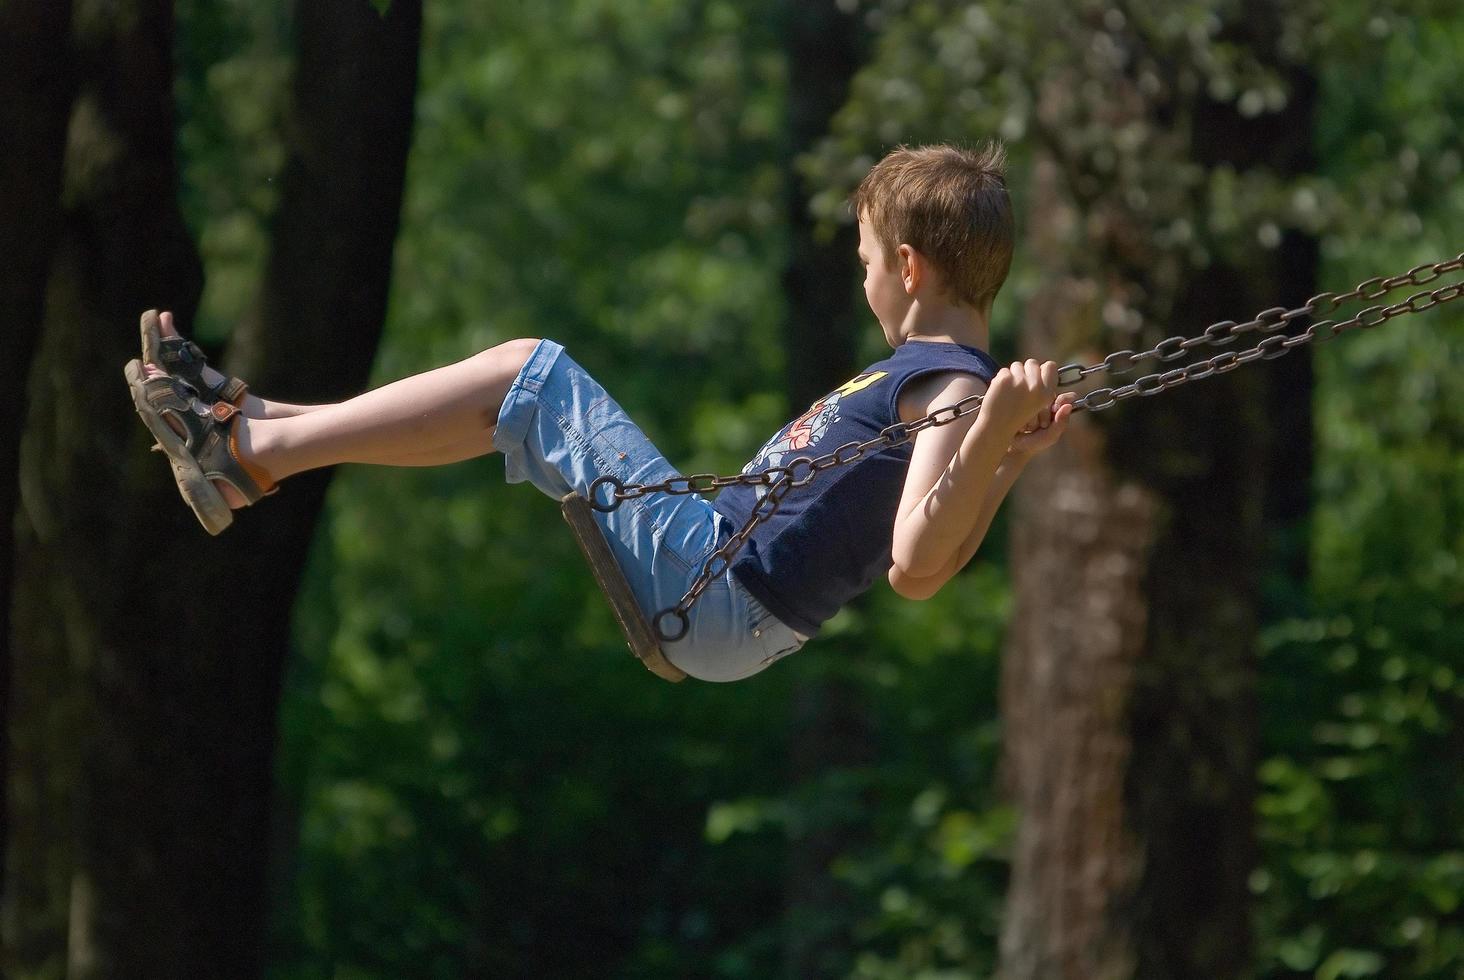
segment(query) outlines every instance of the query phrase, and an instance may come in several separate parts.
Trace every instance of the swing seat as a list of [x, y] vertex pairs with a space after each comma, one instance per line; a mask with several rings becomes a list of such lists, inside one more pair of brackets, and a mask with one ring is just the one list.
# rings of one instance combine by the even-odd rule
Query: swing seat
[[658, 636], [646, 621], [622, 572], [612, 553], [587, 499], [576, 492], [562, 497], [561, 508], [564, 518], [580, 547], [633, 653], [651, 673], [676, 683], [686, 678], [686, 674], [667, 660], [661, 649]]

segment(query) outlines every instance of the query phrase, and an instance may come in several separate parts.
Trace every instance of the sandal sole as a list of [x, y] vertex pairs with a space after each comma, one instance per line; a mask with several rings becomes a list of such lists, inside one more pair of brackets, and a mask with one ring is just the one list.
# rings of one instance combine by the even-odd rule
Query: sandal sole
[[147, 403], [144, 391], [145, 372], [141, 361], [133, 360], [126, 365], [124, 372], [136, 411], [169, 459], [180, 494], [208, 533], [218, 535], [233, 522], [233, 514], [224, 498], [212, 484], [187, 449], [185, 442], [158, 412]]
[[154, 363], [161, 366], [161, 337], [160, 314], [155, 310], [150, 310], [141, 315], [139, 324], [142, 356], [141, 360], [145, 363]]

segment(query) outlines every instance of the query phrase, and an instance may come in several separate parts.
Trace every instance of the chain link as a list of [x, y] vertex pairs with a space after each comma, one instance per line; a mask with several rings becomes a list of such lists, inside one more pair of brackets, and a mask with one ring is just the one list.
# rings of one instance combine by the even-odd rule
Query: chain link
[[1226, 352], [1207, 359], [1193, 362], [1182, 369], [1145, 375], [1126, 385], [1094, 389], [1073, 402], [1073, 411], [1102, 411], [1132, 397], [1147, 397], [1217, 373], [1224, 373], [1251, 361], [1276, 359], [1303, 345], [1327, 342], [1351, 329], [1370, 329], [1398, 316], [1424, 311], [1464, 296], [1464, 283], [1456, 283], [1413, 295], [1401, 302], [1384, 306], [1371, 306], [1343, 321], [1320, 320], [1295, 335], [1270, 334], [1245, 352]]
[[1374, 300], [1405, 285], [1423, 286], [1450, 272], [1464, 268], [1464, 254], [1452, 259], [1421, 265], [1397, 276], [1370, 278], [1347, 292], [1339, 294], [1324, 292], [1313, 296], [1302, 306], [1289, 310], [1278, 307], [1266, 310], [1248, 322], [1219, 321], [1192, 337], [1176, 336], [1167, 338], [1144, 352], [1119, 351], [1092, 365], [1068, 364], [1059, 369], [1059, 384], [1069, 386], [1094, 373], [1124, 374], [1146, 360], [1170, 361], [1201, 346], [1219, 347], [1234, 342], [1241, 335], [1251, 332], [1272, 333], [1296, 320], [1311, 316], [1324, 316], [1353, 299]]
[[[1464, 267], [1463, 252], [1451, 259], [1421, 265], [1395, 276], [1370, 278], [1345, 293], [1319, 293], [1297, 308], [1272, 307], [1245, 322], [1218, 321], [1194, 336], [1169, 336], [1145, 351], [1120, 350], [1091, 365], [1072, 363], [1059, 368], [1058, 384], [1067, 388], [1096, 373], [1124, 375], [1146, 360], [1170, 364], [1203, 345], [1218, 348], [1232, 344], [1249, 332], [1266, 335], [1247, 351], [1228, 351], [1166, 371], [1143, 375], [1127, 385], [1092, 389], [1073, 402], [1073, 411], [1102, 411], [1133, 397], [1149, 397], [1193, 381], [1228, 372], [1253, 361], [1276, 359], [1305, 344], [1327, 342], [1351, 329], [1370, 329], [1398, 316], [1421, 312], [1464, 296], [1464, 281], [1417, 293], [1396, 304], [1370, 306], [1343, 321], [1319, 320], [1292, 336], [1277, 332], [1300, 319], [1325, 315], [1354, 300], [1374, 301], [1406, 285], [1423, 286]], [[910, 442], [920, 431], [954, 422], [979, 411], [985, 394], [974, 394], [914, 421], [894, 423], [869, 440], [848, 442], [818, 457], [797, 457], [785, 466], [775, 466], [761, 472], [723, 476], [707, 473], [673, 477], [659, 483], [627, 484], [610, 475], [593, 481], [587, 494], [591, 507], [600, 512], [614, 511], [621, 503], [653, 493], [680, 495], [703, 493], [736, 485], [767, 489], [742, 527], [709, 555], [687, 593], [673, 606], [657, 613], [652, 625], [664, 643], [680, 640], [689, 629], [689, 611], [712, 581], [724, 574], [755, 529], [776, 514], [788, 492], [811, 482], [819, 473]], [[601, 502], [600, 490], [609, 487], [610, 496]], [[668, 618], [675, 624], [670, 629], [662, 625]]]

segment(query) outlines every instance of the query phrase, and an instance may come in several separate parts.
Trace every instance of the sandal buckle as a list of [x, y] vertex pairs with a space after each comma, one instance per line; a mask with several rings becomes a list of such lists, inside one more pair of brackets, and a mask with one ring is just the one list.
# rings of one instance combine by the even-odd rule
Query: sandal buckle
[[215, 421], [221, 424], [227, 423], [238, 413], [238, 409], [233, 404], [223, 401], [216, 401], [211, 405], [210, 412]]

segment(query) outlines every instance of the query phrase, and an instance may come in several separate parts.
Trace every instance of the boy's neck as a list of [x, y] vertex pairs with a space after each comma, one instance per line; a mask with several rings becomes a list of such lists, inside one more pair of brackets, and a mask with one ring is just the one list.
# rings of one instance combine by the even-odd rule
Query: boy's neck
[[989, 310], [975, 310], [970, 307], [949, 305], [945, 303], [929, 304], [917, 303], [911, 307], [899, 329], [899, 342], [949, 342], [986, 350], [989, 343]]

